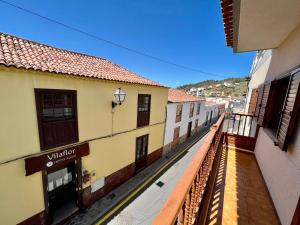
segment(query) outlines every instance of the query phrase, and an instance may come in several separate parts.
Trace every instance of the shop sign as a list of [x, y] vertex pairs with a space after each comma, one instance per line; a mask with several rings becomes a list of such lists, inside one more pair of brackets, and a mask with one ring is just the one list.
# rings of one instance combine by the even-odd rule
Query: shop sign
[[49, 153], [25, 159], [25, 163], [26, 175], [27, 176], [39, 171], [43, 170], [52, 169], [56, 167], [60, 167], [66, 165], [66, 164], [84, 156], [90, 155], [89, 154], [89, 147], [88, 143], [60, 150], [53, 152], [49, 152]]

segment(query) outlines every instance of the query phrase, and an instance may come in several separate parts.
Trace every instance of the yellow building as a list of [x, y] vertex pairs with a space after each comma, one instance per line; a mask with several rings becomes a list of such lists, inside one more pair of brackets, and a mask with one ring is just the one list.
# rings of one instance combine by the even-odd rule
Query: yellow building
[[[88, 206], [111, 190], [160, 157], [162, 152], [168, 89], [155, 82], [139, 76], [104, 59], [55, 48], [5, 34], [0, 33], [0, 125], [0, 174], [1, 180], [0, 191], [1, 195], [0, 208], [1, 224], [49, 224], [62, 219], [66, 216]], [[126, 94], [125, 101], [117, 99]], [[61, 207], [68, 210], [62, 213]]]

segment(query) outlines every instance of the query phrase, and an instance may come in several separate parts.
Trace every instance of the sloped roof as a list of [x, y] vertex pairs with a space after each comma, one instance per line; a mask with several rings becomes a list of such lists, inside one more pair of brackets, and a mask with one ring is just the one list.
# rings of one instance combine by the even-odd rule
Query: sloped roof
[[140, 76], [105, 59], [53, 47], [13, 36], [8, 34], [0, 33], [0, 65], [11, 66], [18, 68], [30, 69], [47, 72], [61, 74], [92, 78], [138, 84], [156, 86], [163, 86], [158, 83]]
[[168, 96], [168, 101], [171, 102], [175, 103], [178, 102], [190, 102], [203, 100], [201, 98], [197, 97], [187, 94], [183, 91], [176, 89], [169, 89]]
[[224, 29], [226, 37], [226, 40], [227, 46], [232, 47], [233, 47], [233, 0], [220, 0], [221, 2], [221, 6], [223, 18]]

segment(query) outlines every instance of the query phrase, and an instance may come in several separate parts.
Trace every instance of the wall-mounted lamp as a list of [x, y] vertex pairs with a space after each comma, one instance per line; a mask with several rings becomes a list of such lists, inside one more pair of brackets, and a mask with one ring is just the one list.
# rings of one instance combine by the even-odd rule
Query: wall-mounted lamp
[[124, 102], [126, 95], [126, 93], [120, 88], [119, 88], [115, 91], [114, 95], [115, 99], [115, 101], [112, 101], [112, 108], [114, 108], [118, 105], [120, 105]]

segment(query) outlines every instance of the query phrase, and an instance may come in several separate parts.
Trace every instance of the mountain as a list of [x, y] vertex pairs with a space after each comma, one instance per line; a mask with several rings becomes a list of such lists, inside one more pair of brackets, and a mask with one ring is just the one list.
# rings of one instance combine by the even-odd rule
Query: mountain
[[196, 93], [196, 89], [200, 88], [205, 96], [219, 96], [223, 97], [232, 96], [236, 97], [245, 96], [247, 91], [248, 81], [247, 83], [246, 77], [243, 77], [239, 78], [228, 78], [221, 80], [207, 80], [195, 83], [188, 84], [177, 87], [177, 89], [180, 89], [191, 93], [194, 94]]

